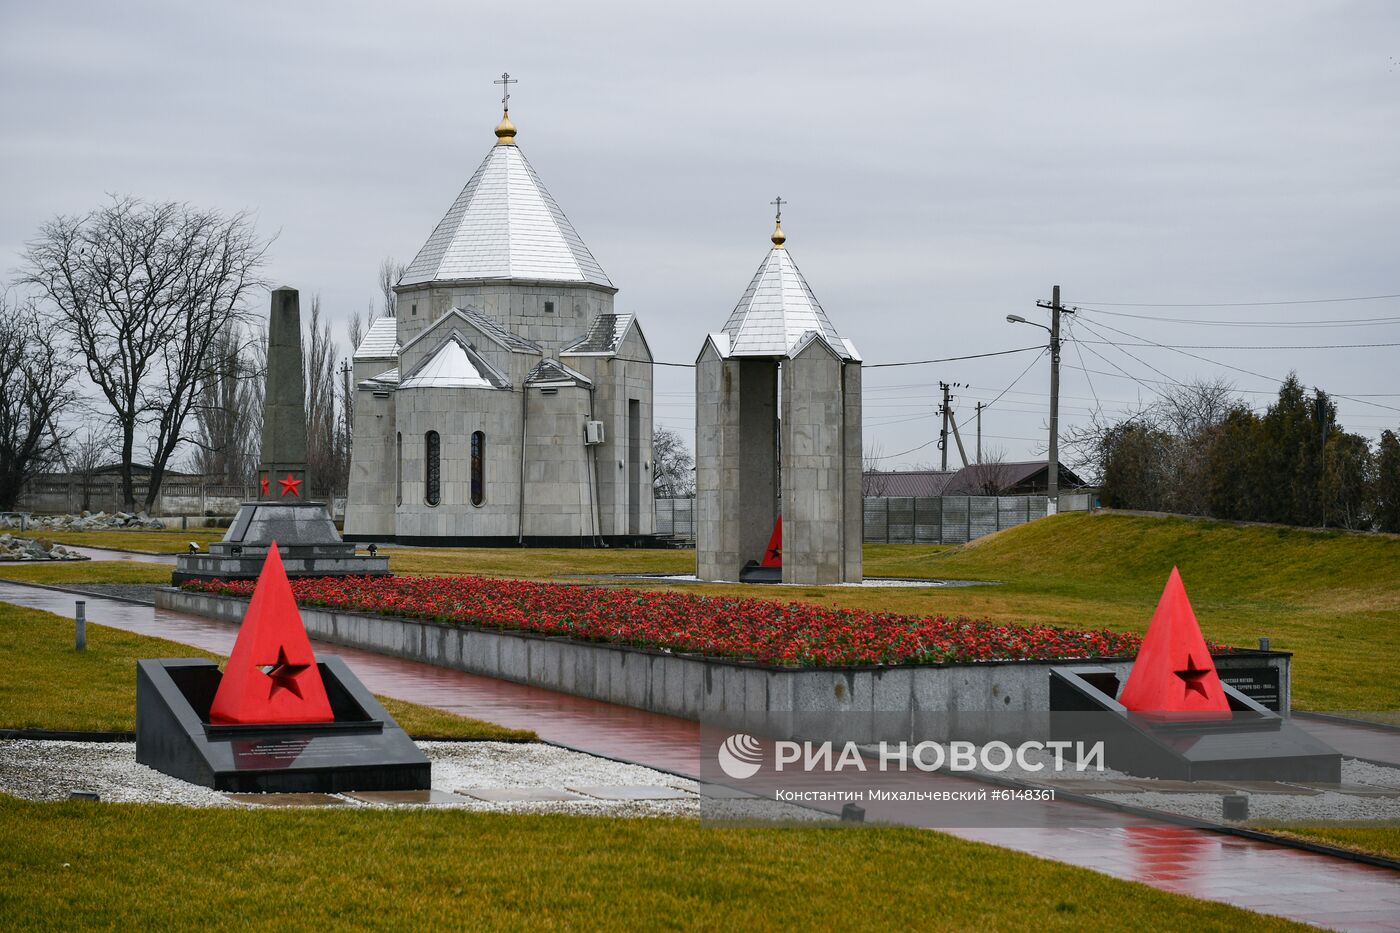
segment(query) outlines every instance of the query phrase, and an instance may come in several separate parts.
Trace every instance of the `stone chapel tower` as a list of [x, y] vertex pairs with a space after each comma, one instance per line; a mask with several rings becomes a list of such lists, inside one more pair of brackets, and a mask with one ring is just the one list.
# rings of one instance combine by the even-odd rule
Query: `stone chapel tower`
[[862, 581], [862, 524], [861, 359], [853, 344], [839, 335], [787, 251], [779, 214], [769, 251], [721, 332], [708, 334], [696, 364], [697, 574], [702, 581], [737, 581], [749, 563], [761, 560], [781, 514], [781, 579], [783, 583], [825, 584]]

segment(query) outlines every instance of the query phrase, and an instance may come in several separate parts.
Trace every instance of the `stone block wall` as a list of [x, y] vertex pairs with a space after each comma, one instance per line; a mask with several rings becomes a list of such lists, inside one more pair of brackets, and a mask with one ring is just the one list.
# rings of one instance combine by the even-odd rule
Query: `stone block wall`
[[[595, 315], [613, 312], [615, 290], [592, 286], [511, 281], [412, 286], [398, 291], [399, 340], [406, 343], [453, 307], [471, 307], [484, 313], [516, 333], [540, 343], [549, 355], [554, 356], [562, 346], [582, 336]], [[545, 312], [546, 301], [552, 303], [554, 311]]]
[[398, 475], [395, 398], [393, 393], [377, 394], [369, 390], [357, 390], [356, 397], [353, 441], [344, 529], [347, 535], [390, 536], [395, 535]]

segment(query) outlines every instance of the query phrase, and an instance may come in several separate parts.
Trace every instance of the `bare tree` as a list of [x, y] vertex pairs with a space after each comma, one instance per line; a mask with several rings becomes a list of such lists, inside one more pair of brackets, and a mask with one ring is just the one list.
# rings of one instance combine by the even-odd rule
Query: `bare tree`
[[972, 495], [995, 496], [1002, 494], [1011, 483], [1012, 472], [1007, 462], [1005, 449], [995, 446], [984, 451], [982, 462], [969, 465], [966, 469], [973, 488]]
[[888, 488], [889, 479], [888, 472], [881, 470], [881, 463], [883, 459], [883, 446], [878, 442], [873, 442], [864, 450], [862, 468], [862, 497], [880, 497], [885, 496]]
[[136, 507], [132, 468], [138, 437], [145, 434], [152, 467], [144, 508], [151, 509], [173, 453], [188, 439], [186, 425], [208, 377], [217, 336], [243, 318], [248, 295], [264, 284], [259, 274], [269, 243], [258, 239], [246, 214], [224, 215], [173, 202], [149, 203], [128, 197], [113, 197], [112, 202], [82, 217], [61, 216], [43, 225], [37, 238], [28, 244], [23, 281], [36, 288], [53, 310], [56, 326], [65, 334], [109, 406], [120, 441], [122, 500], [128, 510]]
[[[405, 272], [407, 267], [397, 261], [392, 257], [385, 257], [381, 262], [379, 269], [379, 283], [382, 299], [382, 315], [386, 317], [396, 317], [397, 297], [394, 287]], [[354, 343], [358, 347], [358, 340]]]
[[313, 494], [327, 496], [344, 487], [344, 480], [348, 472], [348, 460], [341, 431], [337, 400], [340, 393], [337, 389], [337, 347], [332, 337], [331, 326], [322, 319], [320, 295], [312, 297], [309, 323], [310, 331], [303, 356], [305, 369], [308, 468]]
[[658, 498], [686, 498], [695, 496], [695, 477], [693, 457], [678, 433], [659, 424], [654, 430], [653, 441], [653, 467], [654, 495]]
[[26, 482], [62, 456], [65, 437], [54, 428], [66, 411], [75, 405], [79, 397], [73, 385], [78, 369], [58, 345], [32, 305], [12, 306], [7, 296], [0, 296], [0, 510], [13, 510]]
[[81, 510], [88, 511], [91, 507], [92, 480], [97, 472], [112, 456], [116, 448], [116, 438], [109, 425], [92, 419], [87, 421], [83, 429], [72, 434], [68, 441], [67, 465], [71, 474], [76, 475], [81, 483]]
[[211, 373], [201, 386], [199, 402], [195, 410], [196, 424], [194, 466], [196, 471], [206, 476], [217, 476], [229, 483], [251, 483], [256, 476], [261, 455], [257, 447], [261, 413], [259, 385], [263, 374], [258, 355], [264, 339], [258, 330], [246, 335], [240, 328], [229, 326], [217, 339], [211, 361]]

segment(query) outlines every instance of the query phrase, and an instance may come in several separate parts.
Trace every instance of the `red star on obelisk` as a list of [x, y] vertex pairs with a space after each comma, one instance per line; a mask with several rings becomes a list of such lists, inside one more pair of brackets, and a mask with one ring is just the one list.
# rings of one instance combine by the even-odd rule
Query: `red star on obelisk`
[[269, 481], [267, 475], [260, 475], [260, 490], [262, 495], [267, 495], [270, 487]]
[[296, 478], [289, 472], [285, 478], [278, 480], [281, 490], [280, 497], [286, 497], [289, 493], [295, 497], [300, 497], [299, 488], [303, 481]]

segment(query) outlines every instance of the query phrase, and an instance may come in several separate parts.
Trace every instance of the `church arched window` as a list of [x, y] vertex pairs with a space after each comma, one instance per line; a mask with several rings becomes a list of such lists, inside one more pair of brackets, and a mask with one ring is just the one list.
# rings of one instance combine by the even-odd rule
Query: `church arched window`
[[485, 442], [484, 433], [476, 430], [471, 436], [470, 451], [470, 493], [471, 501], [474, 506], [481, 506], [484, 500]]
[[441, 500], [440, 435], [435, 431], [428, 431], [425, 436], [425, 503], [430, 506], [438, 506]]

